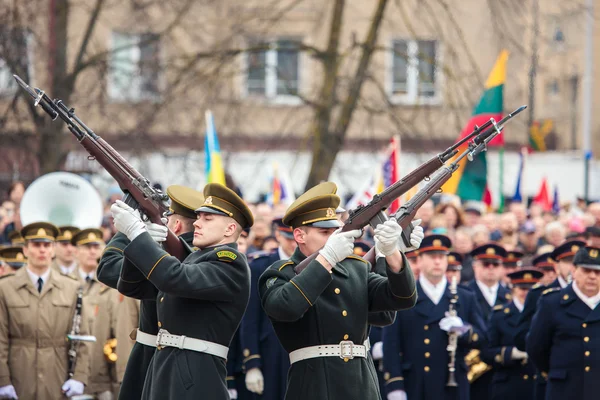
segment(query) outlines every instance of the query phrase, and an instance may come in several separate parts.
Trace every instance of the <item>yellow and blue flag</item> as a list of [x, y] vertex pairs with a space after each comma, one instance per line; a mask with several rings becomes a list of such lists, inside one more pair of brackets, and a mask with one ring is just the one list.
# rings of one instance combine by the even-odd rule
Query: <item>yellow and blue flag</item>
[[206, 114], [205, 156], [205, 174], [207, 183], [219, 183], [225, 186], [225, 176], [222, 161], [219, 143], [215, 127], [213, 115], [211, 111], [207, 109]]

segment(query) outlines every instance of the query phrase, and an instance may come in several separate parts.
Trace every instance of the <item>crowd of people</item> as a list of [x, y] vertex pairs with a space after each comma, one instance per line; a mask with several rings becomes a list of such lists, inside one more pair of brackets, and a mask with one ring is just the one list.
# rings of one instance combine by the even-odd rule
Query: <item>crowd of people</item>
[[[558, 214], [534, 203], [512, 202], [501, 213], [475, 201], [462, 202], [452, 195], [436, 195], [418, 210], [411, 245], [402, 244], [394, 221], [341, 237], [336, 230], [349, 215], [330, 186], [318, 185], [318, 193], [305, 192], [294, 204], [246, 204], [236, 192], [208, 184], [202, 193], [176, 185], [166, 189], [172, 205], [164, 223], [185, 245], [188, 256], [181, 262], [154, 244], [167, 241], [167, 228], [143, 221], [140, 214], [119, 201], [123, 193], [112, 189], [105, 203], [105, 217], [101, 227], [54, 226], [48, 221], [22, 226], [18, 208], [26, 188], [22, 182], [12, 183], [0, 207], [0, 398], [47, 399], [86, 394], [99, 399], [172, 398], [245, 399], [334, 399], [341, 398], [402, 400], [433, 399], [516, 399], [592, 398], [600, 387], [594, 355], [600, 335], [600, 282], [600, 202], [564, 204]], [[72, 334], [78, 289], [84, 304], [78, 335], [93, 335], [96, 342], [80, 341], [76, 356], [70, 356], [64, 334]], [[222, 360], [227, 372], [225, 395], [219, 385], [220, 363], [208, 365], [204, 354]], [[299, 275], [293, 268], [321, 247], [320, 258]], [[370, 248], [377, 248], [371, 275], [361, 267]], [[333, 344], [336, 362], [313, 349]], [[244, 265], [238, 255], [243, 253], [250, 269], [247, 276], [239, 272]], [[216, 238], [207, 233], [207, 226], [221, 233]], [[330, 273], [320, 277], [316, 262]], [[308, 228], [323, 232], [319, 240]], [[161, 350], [187, 351], [186, 356]], [[48, 348], [66, 350], [49, 355]], [[353, 312], [366, 318], [358, 322]], [[214, 375], [201, 375], [216, 368]]]

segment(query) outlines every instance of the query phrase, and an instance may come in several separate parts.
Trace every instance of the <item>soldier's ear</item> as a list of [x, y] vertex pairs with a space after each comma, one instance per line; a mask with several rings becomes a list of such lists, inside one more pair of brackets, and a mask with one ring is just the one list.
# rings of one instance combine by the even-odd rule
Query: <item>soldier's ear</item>
[[306, 231], [304, 229], [300, 228], [294, 228], [293, 232], [294, 238], [297, 243], [304, 244], [305, 242]]

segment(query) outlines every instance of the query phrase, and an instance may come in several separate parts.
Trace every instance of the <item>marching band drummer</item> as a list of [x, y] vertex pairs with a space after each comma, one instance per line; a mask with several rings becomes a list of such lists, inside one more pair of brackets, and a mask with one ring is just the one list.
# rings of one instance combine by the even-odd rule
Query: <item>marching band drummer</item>
[[[131, 241], [124, 250], [125, 259], [118, 285], [120, 291], [124, 283], [137, 290], [135, 296], [145, 299], [157, 298], [158, 332], [156, 340], [156, 351], [149, 366], [142, 394], [142, 399], [184, 399], [223, 400], [229, 397], [226, 381], [226, 361], [231, 341], [240, 323], [248, 302], [250, 291], [250, 272], [245, 256], [237, 251], [237, 240], [244, 228], [251, 227], [254, 221], [252, 214], [244, 202], [235, 192], [220, 184], [210, 183], [204, 187], [203, 193], [205, 198], [203, 205], [197, 209], [193, 244], [200, 249], [192, 253], [182, 262], [170, 255], [158, 246], [137, 213], [123, 202], [117, 201], [111, 208], [116, 228]], [[162, 237], [158, 241], [166, 240], [167, 228], [162, 226]]]
[[507, 275], [512, 286], [512, 301], [505, 305], [498, 305], [494, 307], [489, 321], [488, 334], [489, 343], [481, 352], [481, 358], [489, 365], [493, 365], [494, 371], [492, 381], [491, 400], [502, 400], [510, 398], [516, 400], [533, 400], [534, 379], [535, 369], [528, 359], [527, 353], [518, 349], [515, 345], [515, 336], [519, 319], [524, 307], [525, 299], [531, 287], [537, 283], [543, 275], [541, 271], [534, 269], [520, 269]]
[[[67, 337], [72, 328], [79, 284], [75, 279], [61, 275], [50, 268], [54, 251], [54, 243], [58, 234], [58, 228], [51, 224], [43, 222], [38, 222], [23, 226], [21, 233], [25, 240], [23, 251], [28, 264], [12, 275], [5, 276], [0, 282], [0, 398], [12, 398], [45, 400], [62, 399], [66, 396], [82, 395], [88, 379], [90, 347], [86, 342], [79, 343], [73, 378], [68, 378]], [[84, 335], [89, 333], [84, 302], [80, 334]]]
[[[286, 400], [299, 399], [375, 399], [379, 394], [379, 387], [373, 363], [366, 346], [362, 345], [367, 338], [370, 312], [383, 312], [411, 308], [416, 300], [414, 278], [405, 258], [400, 251], [404, 251], [399, 242], [402, 229], [395, 221], [391, 220], [377, 226], [374, 233], [376, 251], [384, 257], [387, 265], [387, 278], [371, 271], [371, 265], [362, 258], [354, 256], [354, 239], [362, 234], [360, 230], [342, 232], [335, 211], [341, 198], [327, 189], [328, 183], [323, 183], [302, 194], [288, 209], [283, 219], [284, 224], [291, 227], [298, 247], [290, 259], [277, 262], [264, 272], [259, 281], [259, 287], [262, 303], [284, 348], [290, 353], [291, 368], [289, 373]], [[293, 268], [308, 256], [316, 252], [320, 253], [297, 276]], [[422, 237], [422, 228], [416, 226], [411, 235], [411, 246], [419, 247]]]

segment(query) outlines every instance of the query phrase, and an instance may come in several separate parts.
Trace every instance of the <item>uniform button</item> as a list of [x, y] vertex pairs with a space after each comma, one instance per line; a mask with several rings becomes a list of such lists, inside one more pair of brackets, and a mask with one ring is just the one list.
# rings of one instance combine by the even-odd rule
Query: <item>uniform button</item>
[[585, 353], [584, 353], [586, 357], [589, 357], [590, 355], [590, 351], [585, 351]]
[[159, 328], [163, 326], [162, 325], [160, 321], [159, 320], [158, 325]]
[[587, 328], [587, 324], [585, 323], [583, 323], [582, 326], [583, 328]]
[[164, 298], [164, 297], [165, 296], [161, 297], [160, 302], [163, 302]]
[[343, 338], [344, 340], [348, 340], [349, 339], [349, 335], [347, 334], [345, 334]]
[[341, 290], [339, 288], [335, 288], [334, 292], [336, 293], [334, 294], [340, 294]]
[[348, 313], [346, 312], [348, 311], [344, 310], [343, 309], [342, 314], [345, 318], [346, 317]]
[[348, 362], [349, 360], [349, 358], [344, 358], [344, 362]]
[[428, 352], [427, 352], [424, 354], [425, 358], [429, 358], [430, 357], [430, 353]]
[[528, 380], [529, 378], [529, 376], [528, 375], [524, 375], [523, 378], [524, 380]]
[[430, 342], [430, 339], [429, 338], [425, 338], [427, 339], [424, 339], [424, 342], [427, 346]]
[[591, 366], [586, 366], [585, 368], [585, 372], [589, 372], [591, 368], [589, 367]]
[[425, 366], [424, 369], [425, 372], [429, 372], [430, 371], [430, 367], [429, 366]]
[[428, 325], [424, 325], [424, 329], [425, 331], [429, 330], [429, 326]]
[[587, 342], [589, 342], [590, 338], [586, 336], [585, 338], [584, 336], [584, 341]]

